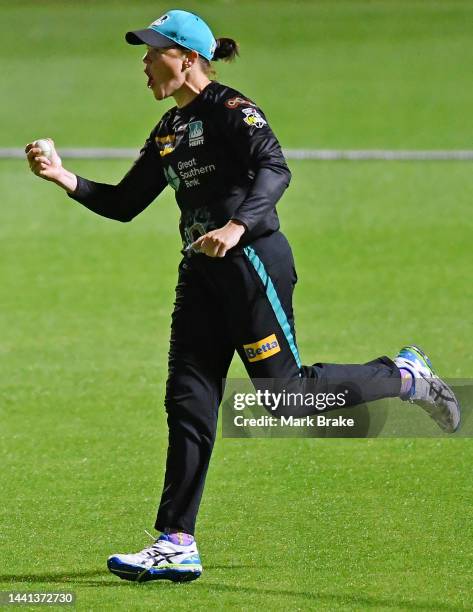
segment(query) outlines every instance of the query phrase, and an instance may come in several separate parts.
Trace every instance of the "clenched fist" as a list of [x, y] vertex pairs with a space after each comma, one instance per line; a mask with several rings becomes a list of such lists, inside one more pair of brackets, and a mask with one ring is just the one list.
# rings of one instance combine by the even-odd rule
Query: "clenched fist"
[[208, 232], [197, 239], [191, 246], [192, 249], [211, 257], [224, 257], [228, 250], [237, 245], [241, 237], [245, 231], [245, 226], [238, 221], [230, 220], [226, 225], [221, 228]]

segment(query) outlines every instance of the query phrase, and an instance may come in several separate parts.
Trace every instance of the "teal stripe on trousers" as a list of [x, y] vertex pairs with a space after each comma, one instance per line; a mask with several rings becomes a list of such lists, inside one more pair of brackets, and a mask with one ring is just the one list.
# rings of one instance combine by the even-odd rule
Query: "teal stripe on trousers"
[[288, 320], [271, 279], [267, 273], [263, 263], [251, 245], [243, 248], [245, 254], [248, 258], [261, 280], [265, 288], [266, 294], [280, 326], [286, 338], [299, 368], [302, 366], [301, 362], [293, 334]]

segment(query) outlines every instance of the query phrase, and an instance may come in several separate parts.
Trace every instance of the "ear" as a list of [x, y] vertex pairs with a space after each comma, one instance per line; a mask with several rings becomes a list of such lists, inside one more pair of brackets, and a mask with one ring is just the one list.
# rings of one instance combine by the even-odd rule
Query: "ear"
[[193, 51], [190, 51], [186, 52], [185, 56], [183, 59], [183, 70], [190, 69], [197, 61], [199, 57], [199, 54], [195, 51], [191, 50]]

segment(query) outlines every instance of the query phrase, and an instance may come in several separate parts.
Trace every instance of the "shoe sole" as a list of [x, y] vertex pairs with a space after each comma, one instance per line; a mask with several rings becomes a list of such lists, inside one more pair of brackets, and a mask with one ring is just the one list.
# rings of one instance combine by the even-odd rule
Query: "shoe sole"
[[160, 569], [154, 567], [143, 570], [143, 567], [122, 563], [113, 557], [107, 561], [107, 566], [110, 572], [122, 579], [140, 583], [155, 580], [169, 580], [175, 582], [185, 582], [192, 581], [200, 577], [202, 572], [202, 566], [194, 565], [192, 569], [182, 569], [175, 567], [168, 567]]
[[455, 428], [449, 426], [445, 427], [443, 423], [434, 416], [431, 411], [432, 405], [421, 400], [413, 402], [427, 412], [435, 421], [444, 432], [449, 433], [455, 433], [460, 428], [461, 422], [461, 410], [460, 405], [453, 391], [435, 372], [429, 358], [423, 350], [418, 345], [410, 345], [410, 348], [414, 349], [420, 356], [425, 366], [431, 370], [432, 374], [432, 378], [438, 379], [441, 383], [455, 399], [458, 411], [459, 421]]

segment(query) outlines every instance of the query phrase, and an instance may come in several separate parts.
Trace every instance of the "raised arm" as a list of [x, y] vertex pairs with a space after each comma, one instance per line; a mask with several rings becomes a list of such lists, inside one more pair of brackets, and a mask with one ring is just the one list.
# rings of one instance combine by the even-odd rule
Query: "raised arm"
[[55, 183], [66, 191], [69, 196], [94, 212], [102, 216], [124, 222], [130, 221], [147, 207], [161, 192], [166, 187], [167, 183], [163, 170], [160, 157], [151, 135], [145, 143], [138, 158], [122, 180], [116, 185], [95, 182], [71, 173], [62, 166], [61, 160], [54, 149], [51, 159], [41, 156], [41, 151], [32, 144], [27, 145], [26, 151], [31, 170], [38, 176]]

